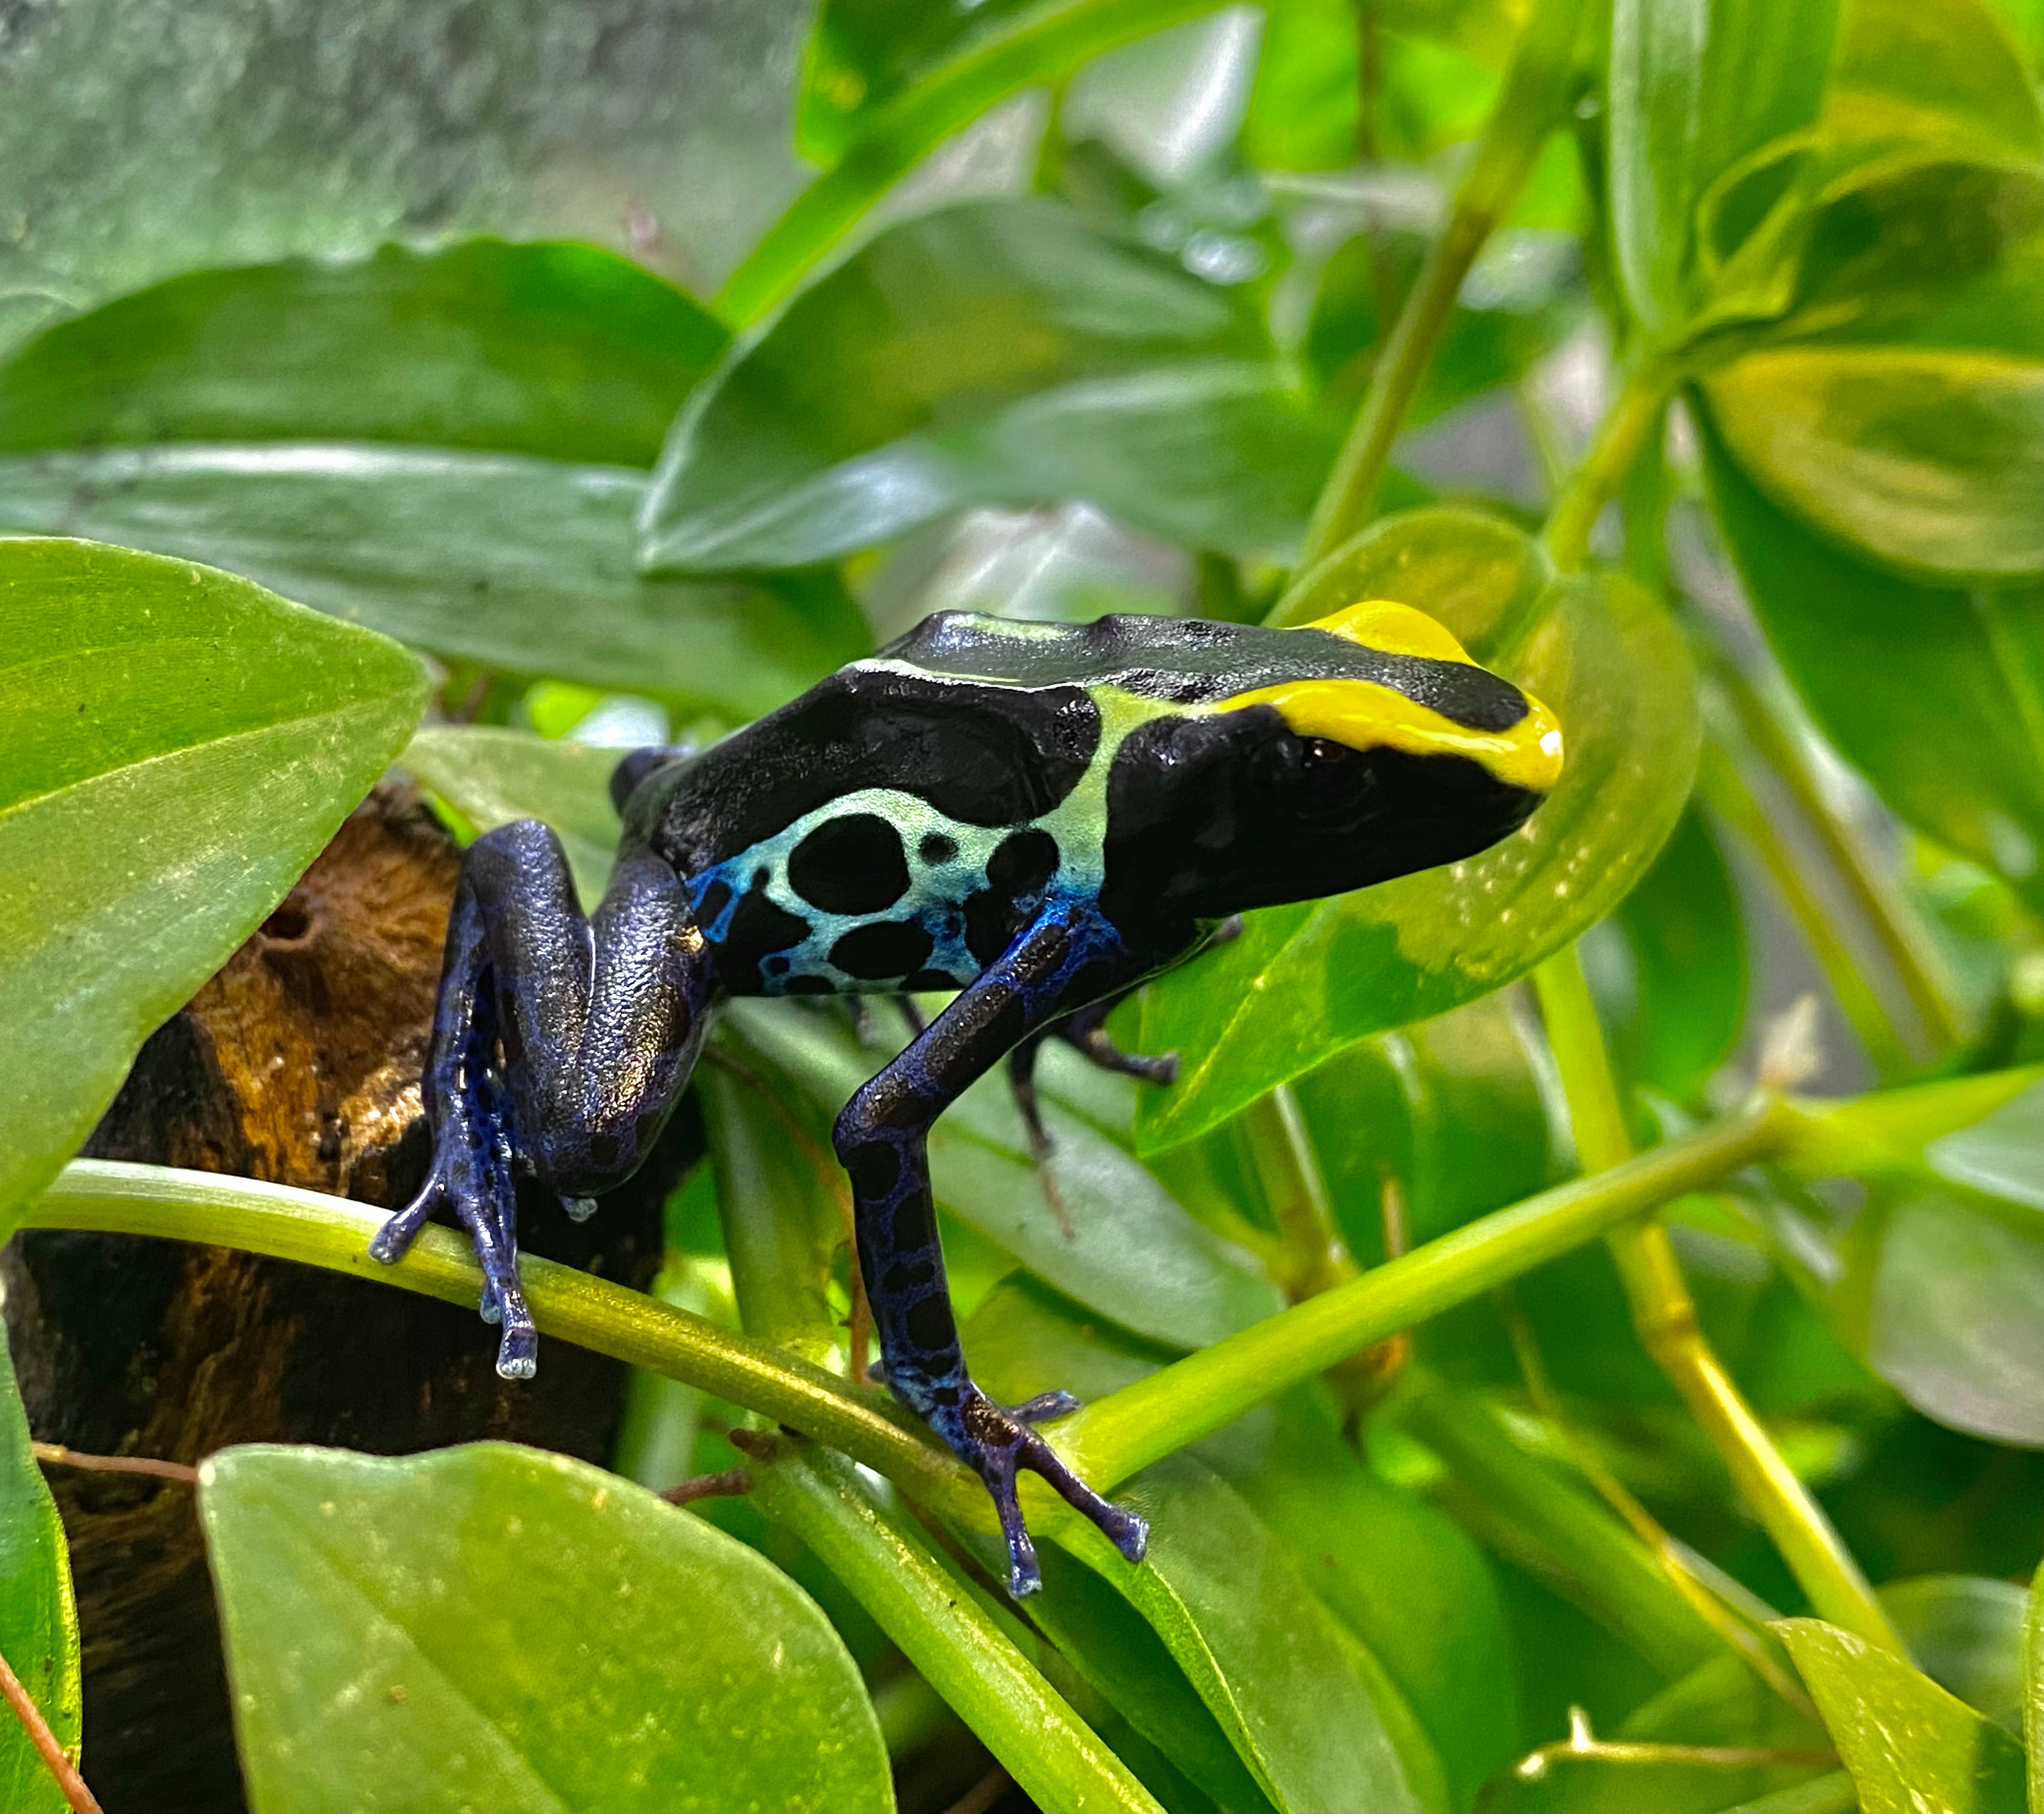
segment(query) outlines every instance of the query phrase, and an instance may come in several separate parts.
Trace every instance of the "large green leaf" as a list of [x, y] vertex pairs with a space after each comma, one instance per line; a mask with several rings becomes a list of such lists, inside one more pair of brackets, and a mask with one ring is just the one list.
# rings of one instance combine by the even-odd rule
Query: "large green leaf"
[[1610, 211], [1616, 264], [1628, 308], [1650, 338], [1664, 343], [1681, 338], [1700, 301], [1695, 225], [1705, 193], [1733, 166], [1769, 142], [1808, 126], [1817, 118], [1837, 20], [1838, 0], [1618, 0], [1612, 15], [1608, 82]]
[[1969, 594], [1905, 580], [1849, 555], [1772, 504], [1726, 452], [1706, 422], [1705, 468], [1714, 513], [1771, 645], [1822, 729], [1898, 813], [1949, 846], [1996, 870], [2034, 904], [2044, 899], [2044, 598], [2034, 590]]
[[352, 1814], [365, 1808], [557, 1814], [564, 1809], [882, 1811], [893, 1808], [885, 1751], [855, 1666], [818, 1607], [759, 1554], [622, 1479], [570, 1459], [500, 1444], [480, 1444], [397, 1460], [280, 1446], [232, 1448], [209, 1458], [202, 1472], [200, 1508], [220, 1601], [244, 1766], [256, 1814]]
[[[1138, 1133], [1145, 1147], [1160, 1148], [1191, 1137], [1366, 1035], [1442, 1013], [1509, 982], [1604, 917], [1644, 873], [1677, 820], [1689, 788], [1699, 736], [1686, 650], [1660, 605], [1622, 577], [1596, 573], [1553, 582], [1543, 624], [1508, 671], [1558, 713], [1567, 741], [1567, 763], [1556, 790], [1520, 832], [1487, 852], [1462, 863], [1330, 900], [1253, 913], [1239, 940], [1160, 980], [1145, 993], [1142, 1036], [1146, 1049], [1181, 1053], [1181, 1082], [1142, 1101]], [[1424, 609], [1431, 602], [1413, 587], [1400, 595]]]
[[1822, 529], [1894, 565], [1937, 579], [1974, 577], [1989, 582], [2044, 571], [2044, 515], [2037, 506], [2044, 468], [2044, 345], [2023, 357], [2007, 352], [1892, 347], [1787, 348], [1750, 355], [1709, 379], [1705, 387], [1728, 452], [1775, 497]]
[[807, 21], [801, 9], [716, 0], [675, 8], [623, 0], [475, 7], [467, 0], [425, 0], [339, 14], [318, 0], [279, 0], [252, 10], [236, 0], [76, 0], [7, 37], [0, 57], [0, 340], [10, 342], [40, 321], [190, 271], [309, 255], [367, 254], [390, 238], [498, 233], [514, 240], [579, 238], [636, 252], [658, 268], [712, 283], [740, 258], [803, 179], [789, 141], [790, 78]]
[[1777, 1625], [1858, 1790], [1863, 1814], [2023, 1814], [2025, 1803], [2023, 1758], [2020, 1747], [2005, 1731], [1894, 1655], [1816, 1620], [1796, 1618]]
[[2021, 1650], [2027, 1600], [2022, 1588], [2009, 1581], [1965, 1574], [1938, 1574], [1891, 1583], [1881, 1589], [1881, 1601], [1909, 1645], [1912, 1657], [1930, 1679], [1992, 1720], [2019, 1712], [2024, 1697]]
[[287, 603], [245, 580], [182, 562], [66, 540], [0, 540], [0, 1226], [47, 1182], [105, 1109], [144, 1038], [190, 996], [276, 904], [402, 746], [423, 706], [426, 680], [416, 659], [381, 638]]
[[[63, 1528], [36, 1459], [7, 1347], [4, 1327], [0, 1327], [0, 1651], [67, 1754], [78, 1760], [82, 1706], [79, 1635]], [[13, 1814], [63, 1814], [67, 1801], [17, 1720], [10, 1715], [0, 1726], [0, 1805]]]
[[176, 441], [395, 441], [537, 455], [585, 463], [651, 466], [676, 409], [723, 348], [723, 326], [678, 290], [624, 259], [590, 246], [480, 240], [424, 255], [390, 245], [367, 259], [290, 261], [180, 276], [54, 326], [0, 367], [0, 449], [6, 452]]
[[2023, 1628], [2022, 1649], [2023, 1693], [2021, 1704], [2031, 1809], [2044, 1804], [2044, 1566], [2041, 1564], [2031, 1587]]
[[641, 579], [632, 567], [631, 525], [645, 488], [639, 472], [522, 456], [402, 447], [275, 443], [20, 455], [0, 460], [0, 525], [17, 530], [89, 533], [243, 571], [290, 597], [435, 652], [496, 669], [662, 695], [744, 718], [766, 711], [870, 645], [857, 611], [833, 578], [783, 591], [737, 582], [660, 582]]
[[1296, 539], [1338, 436], [1285, 382], [1250, 299], [1195, 278], [1162, 255], [1101, 229], [1062, 204], [1037, 199], [966, 204], [894, 225], [804, 293], [759, 336], [737, 347], [690, 402], [663, 456], [641, 521], [643, 554], [655, 569], [679, 571], [801, 565], [874, 545], [947, 511], [972, 505], [1029, 505], [1081, 498], [1166, 538], [1243, 552], [1281, 551]]

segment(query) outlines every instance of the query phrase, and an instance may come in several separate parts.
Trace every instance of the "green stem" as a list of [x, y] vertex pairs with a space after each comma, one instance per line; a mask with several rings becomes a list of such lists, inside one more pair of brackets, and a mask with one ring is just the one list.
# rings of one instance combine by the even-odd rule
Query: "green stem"
[[1392, 448], [1453, 311], [1462, 284], [1480, 251], [1515, 200], [1550, 132], [1561, 121], [1566, 108], [1583, 0], [1539, 0], [1520, 34], [1499, 98], [1455, 197], [1449, 221], [1431, 252], [1387, 339], [1362, 402], [1313, 513], [1298, 562], [1302, 575], [1366, 523]]
[[899, 1512], [878, 1505], [844, 1461], [807, 1446], [787, 1445], [783, 1455], [753, 1466], [754, 1499], [767, 1517], [797, 1535], [859, 1601], [919, 1671], [930, 1680], [1028, 1796], [1049, 1814], [1163, 1814], [1155, 1801], [1014, 1643], [1003, 1621]]
[[1052, 0], [978, 37], [880, 109], [836, 164], [801, 192], [726, 282], [716, 305], [736, 328], [748, 326], [784, 299], [892, 186], [937, 146], [1005, 98], [1032, 86], [1056, 83], [1085, 61], [1114, 47], [1219, 8], [1222, 0]]
[[1716, 1634], [1671, 1584], [1651, 1554], [1610, 1515], [1520, 1447], [1487, 1403], [1447, 1389], [1431, 1370], [1409, 1363], [1404, 1381], [1386, 1406], [1388, 1416], [1443, 1462], [1450, 1485], [1444, 1497], [1447, 1508], [1491, 1547], [1535, 1574], [1619, 1637], [1661, 1674], [1676, 1680], [1719, 1651]]
[[[840, 1378], [754, 1337], [726, 1330], [692, 1313], [557, 1262], [524, 1255], [520, 1274], [540, 1332], [692, 1385], [812, 1435], [895, 1480], [924, 1501], [990, 1528], [984, 1491], [973, 1476], [920, 1436], [880, 1394], [859, 1394]], [[473, 1309], [480, 1279], [468, 1243], [449, 1228], [427, 1228], [404, 1259], [388, 1267], [369, 1259], [367, 1244], [386, 1217], [382, 1211], [294, 1187], [171, 1168], [75, 1160], [22, 1219], [25, 1225], [175, 1239], [259, 1253], [398, 1286]]]
[[1791, 796], [1827, 858], [1881, 947], [1934, 1046], [1941, 1051], [1953, 1047], [1964, 1036], [1948, 974], [1921, 920], [1877, 865], [1855, 829], [1834, 809], [1813, 770], [1805, 745], [1777, 709], [1735, 663], [1720, 655], [1712, 662], [1712, 672], [1746, 740], [1758, 760]]
[[[1765, 1529], [1819, 1616], [1898, 1655], [1908, 1654], [1870, 1588], [1822, 1509], [1789, 1467], [1705, 1338], [1667, 1230], [1657, 1223], [1642, 1221], [1612, 1228], [1608, 1237], [1640, 1339], [1719, 1451], [1742, 1500]], [[1534, 973], [1537, 991], [1577, 1134], [1578, 1159], [1586, 1170], [1624, 1166], [1631, 1147], [1600, 1026], [1574, 947], [1546, 960]]]
[[1666, 406], [1680, 375], [1667, 364], [1649, 360], [1630, 372], [1619, 397], [1600, 426], [1596, 440], [1554, 504], [1543, 538], [1556, 570], [1566, 573], [1580, 570], [1589, 556], [1590, 536], [1604, 509], [1619, 490], [1636, 462], [1649, 434], [1663, 421]]
[[1917, 1068], [1888, 1009], [1868, 982], [1857, 956], [1841, 937], [1834, 916], [1812, 890], [1802, 865], [1723, 748], [1709, 740], [1700, 754], [1697, 786], [1700, 796], [1712, 813], [1758, 856], [1821, 968], [1839, 1006], [1884, 1082], [1894, 1082]]
[[1281, 1085], [1244, 1111], [1241, 1128], [1243, 1143], [1281, 1237], [1283, 1285], [1293, 1301], [1302, 1301], [1356, 1276], [1358, 1270], [1339, 1229], [1311, 1136], [1291, 1087]]
[[1765, 1100], [1744, 1113], [1666, 1144], [1602, 1176], [1563, 1185], [1458, 1229], [1086, 1406], [1055, 1427], [1057, 1444], [1101, 1490], [1226, 1424], [1254, 1405], [1377, 1342], [1484, 1293], [1669, 1200], [1765, 1158], [1776, 1147], [1784, 1122], [1774, 1102]]

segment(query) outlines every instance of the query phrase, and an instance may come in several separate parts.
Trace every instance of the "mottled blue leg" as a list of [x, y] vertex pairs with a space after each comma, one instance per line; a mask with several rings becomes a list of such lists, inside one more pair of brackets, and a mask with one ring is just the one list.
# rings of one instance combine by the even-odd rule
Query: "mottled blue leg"
[[451, 915], [424, 1096], [435, 1140], [432, 1170], [419, 1195], [381, 1229], [370, 1251], [380, 1260], [395, 1261], [439, 1207], [451, 1207], [469, 1231], [485, 1275], [482, 1314], [503, 1325], [498, 1369], [506, 1378], [530, 1377], [536, 1341], [517, 1281], [513, 1166], [522, 1160], [558, 1192], [571, 1214], [587, 1214], [594, 1193], [631, 1175], [652, 1144], [684, 1087], [705, 1032], [713, 976], [674, 870], [640, 847], [621, 850], [605, 897], [592, 920], [582, 916], [558, 839], [544, 826], [528, 820], [491, 831], [467, 851]]
[[1077, 1408], [1069, 1393], [1048, 1393], [1011, 1409], [995, 1405], [969, 1378], [947, 1291], [927, 1164], [927, 1132], [938, 1115], [1022, 1040], [1086, 1001], [1124, 986], [1151, 967], [1126, 951], [1111, 928], [1088, 909], [1058, 906], [1048, 909], [904, 1052], [854, 1096], [838, 1121], [834, 1142], [853, 1183], [861, 1265], [891, 1389], [982, 1477], [993, 1497], [1010, 1553], [1009, 1592], [1019, 1598], [1040, 1585], [1040, 1572], [1016, 1493], [1018, 1471], [1032, 1470], [1100, 1528], [1132, 1562], [1142, 1559], [1148, 1534], [1143, 1520], [1105, 1500], [1078, 1478], [1032, 1425]]

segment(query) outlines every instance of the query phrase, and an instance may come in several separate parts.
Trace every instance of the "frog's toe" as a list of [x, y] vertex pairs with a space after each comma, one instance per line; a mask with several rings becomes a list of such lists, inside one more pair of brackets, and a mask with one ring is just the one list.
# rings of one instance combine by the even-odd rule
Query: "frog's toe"
[[444, 1182], [436, 1170], [416, 1197], [405, 1206], [391, 1214], [371, 1240], [368, 1251], [372, 1258], [383, 1264], [394, 1264], [403, 1257], [422, 1229], [447, 1198]]
[[1031, 1426], [1035, 1421], [1067, 1414], [1078, 1402], [1066, 1393], [1046, 1393], [1012, 1409], [1004, 1409], [970, 1386], [967, 1397], [956, 1413], [956, 1431], [943, 1430], [954, 1448], [978, 1471], [993, 1498], [1010, 1558], [1009, 1592], [1018, 1600], [1040, 1589], [1040, 1566], [1018, 1501], [1016, 1476], [1024, 1470], [1036, 1472], [1070, 1505], [1100, 1528], [1132, 1563], [1140, 1562], [1147, 1549], [1147, 1527], [1144, 1520], [1105, 1499], [1085, 1484]]
[[536, 1373], [537, 1333], [528, 1316], [521, 1316], [515, 1321], [509, 1320], [502, 1335], [495, 1369], [501, 1378], [513, 1380], [531, 1379]]

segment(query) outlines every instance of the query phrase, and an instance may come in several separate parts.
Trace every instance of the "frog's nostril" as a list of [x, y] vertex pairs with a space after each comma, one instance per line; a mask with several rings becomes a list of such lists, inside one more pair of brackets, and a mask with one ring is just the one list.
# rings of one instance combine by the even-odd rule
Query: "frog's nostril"
[[304, 943], [314, 930], [314, 917], [309, 905], [300, 894], [294, 890], [263, 922], [259, 932], [271, 945], [294, 945]]

